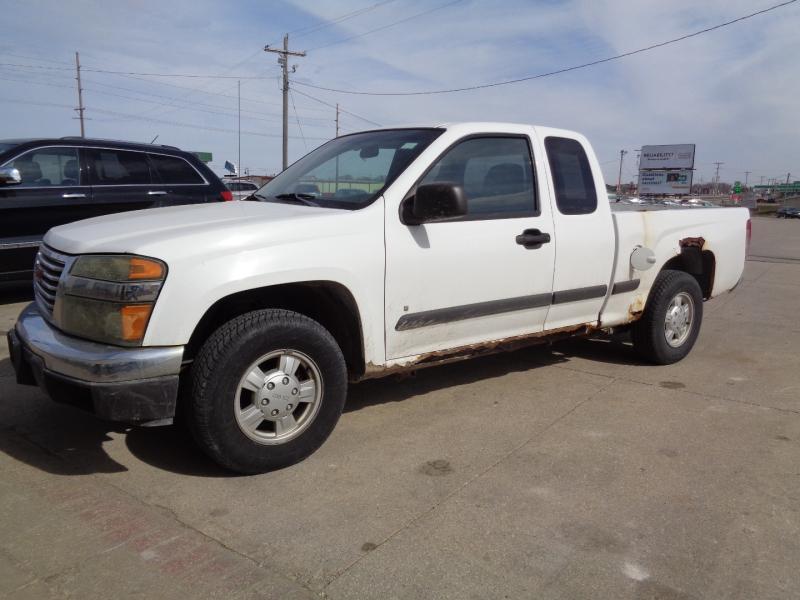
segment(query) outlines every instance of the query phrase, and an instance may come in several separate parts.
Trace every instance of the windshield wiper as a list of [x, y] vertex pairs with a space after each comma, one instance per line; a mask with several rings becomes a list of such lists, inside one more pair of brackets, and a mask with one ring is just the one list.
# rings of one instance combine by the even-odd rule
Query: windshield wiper
[[317, 197], [311, 194], [299, 193], [294, 193], [286, 193], [278, 194], [274, 196], [276, 199], [283, 200], [293, 200], [308, 206], [319, 207], [319, 204], [312, 201]]

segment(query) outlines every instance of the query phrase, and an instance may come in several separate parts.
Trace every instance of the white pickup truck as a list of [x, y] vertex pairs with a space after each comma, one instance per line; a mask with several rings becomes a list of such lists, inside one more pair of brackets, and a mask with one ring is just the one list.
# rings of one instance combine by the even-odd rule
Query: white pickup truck
[[150, 425], [171, 423], [177, 413], [186, 418], [200, 445], [221, 465], [241, 473], [261, 472], [295, 463], [319, 448], [334, 428], [346, 400], [347, 383], [562, 337], [629, 327], [635, 347], [650, 361], [664, 365], [685, 358], [699, 334], [704, 301], [733, 289], [741, 278], [750, 228], [748, 210], [729, 208], [611, 211], [600, 166], [587, 139], [573, 132], [543, 127], [498, 123], [469, 123], [371, 131], [335, 138], [296, 162], [246, 201], [148, 210], [92, 219], [54, 228], [46, 235], [35, 265], [35, 302], [25, 309], [7, 338], [19, 383], [39, 384], [53, 399], [83, 404], [102, 418]]

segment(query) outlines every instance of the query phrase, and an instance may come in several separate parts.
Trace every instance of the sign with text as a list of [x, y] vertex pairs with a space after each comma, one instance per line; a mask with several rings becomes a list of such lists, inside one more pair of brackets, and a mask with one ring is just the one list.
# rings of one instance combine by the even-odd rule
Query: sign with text
[[692, 169], [694, 166], [695, 144], [680, 144], [678, 145], [655, 145], [642, 147], [639, 167], [643, 170], [648, 169]]
[[639, 180], [639, 194], [657, 194], [680, 195], [689, 194], [691, 189], [693, 171], [689, 169], [665, 171], [640, 171]]

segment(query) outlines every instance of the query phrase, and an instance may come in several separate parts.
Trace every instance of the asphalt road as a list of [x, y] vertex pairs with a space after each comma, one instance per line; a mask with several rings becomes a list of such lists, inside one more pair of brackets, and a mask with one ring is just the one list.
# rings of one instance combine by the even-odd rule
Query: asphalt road
[[[348, 408], [331, 438], [317, 454], [294, 468], [255, 477], [231, 477], [204, 458], [178, 428], [117, 430], [83, 413], [51, 403], [36, 388], [15, 386], [4, 343], [0, 345], [0, 596], [15, 598], [477, 598], [749, 599], [798, 598], [800, 589], [800, 221], [754, 219], [754, 241], [743, 284], [733, 293], [709, 302], [700, 338], [689, 359], [667, 368], [640, 364], [624, 341], [578, 340], [421, 371], [414, 379], [373, 381], [352, 387]], [[0, 306], [0, 331], [11, 327], [28, 293], [25, 288], [4, 291], [6, 304]]]

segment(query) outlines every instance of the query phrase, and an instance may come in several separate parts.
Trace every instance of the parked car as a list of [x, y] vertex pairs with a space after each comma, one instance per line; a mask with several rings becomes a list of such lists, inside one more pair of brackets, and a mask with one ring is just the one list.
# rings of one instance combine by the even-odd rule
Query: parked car
[[241, 180], [224, 179], [223, 181], [226, 186], [232, 193], [235, 200], [241, 200], [248, 197], [258, 190], [259, 186], [253, 182]]
[[[613, 211], [605, 199], [603, 174], [587, 138], [571, 131], [513, 124], [469, 123], [426, 128], [379, 130], [337, 137], [296, 162], [259, 190], [249, 202], [143, 211], [125, 217], [107, 216], [55, 228], [47, 233], [37, 261], [36, 300], [22, 312], [7, 338], [18, 382], [41, 385], [55, 400], [81, 401], [104, 419], [152, 424], [171, 423], [180, 396], [182, 412], [204, 450], [224, 467], [252, 474], [293, 464], [315, 451], [331, 433], [344, 406], [348, 383], [560, 338], [630, 328], [635, 349], [652, 364], [669, 364], [685, 358], [698, 338], [705, 300], [732, 290], [741, 279], [750, 226], [747, 208], [690, 210], [628, 205]], [[384, 185], [368, 195], [307, 197], [301, 181], [335, 176], [344, 182], [368, 174]]]
[[194, 156], [175, 147], [83, 138], [0, 140], [0, 281], [30, 279], [37, 250], [44, 234], [52, 227], [94, 216], [155, 207], [214, 202], [233, 199], [230, 193], [212, 171]]
[[779, 208], [776, 212], [776, 217], [789, 219], [790, 218], [800, 218], [800, 208], [796, 207], [784, 207]]

